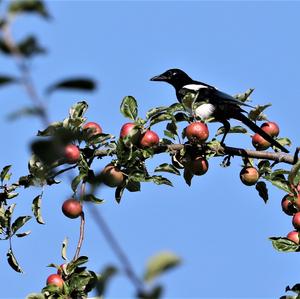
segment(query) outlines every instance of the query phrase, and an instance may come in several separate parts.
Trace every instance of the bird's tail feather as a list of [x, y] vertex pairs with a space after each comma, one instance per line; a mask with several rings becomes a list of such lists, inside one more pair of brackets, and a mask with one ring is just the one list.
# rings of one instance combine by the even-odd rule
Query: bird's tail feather
[[288, 153], [289, 151], [275, 140], [269, 135], [265, 132], [247, 117], [243, 114], [242, 113], [238, 113], [234, 118], [235, 118], [243, 123], [247, 126], [254, 132], [259, 134], [260, 135], [272, 145], [275, 146], [283, 151], [283, 152]]

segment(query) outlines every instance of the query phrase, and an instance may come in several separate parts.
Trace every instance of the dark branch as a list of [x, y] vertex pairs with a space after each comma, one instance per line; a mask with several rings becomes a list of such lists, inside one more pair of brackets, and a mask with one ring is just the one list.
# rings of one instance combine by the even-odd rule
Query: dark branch
[[[204, 144], [203, 149], [205, 152], [205, 146], [208, 149], [213, 150], [219, 157], [228, 155], [233, 156], [238, 156], [250, 158], [263, 159], [289, 164], [293, 165], [297, 159], [295, 159], [294, 155], [290, 155], [285, 153], [279, 152], [271, 152], [251, 150], [220, 145], [216, 148], [209, 148]], [[182, 149], [186, 146], [187, 147], [191, 145], [177, 144], [173, 144], [171, 145], [160, 145], [154, 149], [155, 154], [159, 154], [161, 153], [178, 151]], [[96, 150], [94, 155], [100, 157], [107, 156], [109, 153], [111, 156], [111, 151], [105, 150]]]

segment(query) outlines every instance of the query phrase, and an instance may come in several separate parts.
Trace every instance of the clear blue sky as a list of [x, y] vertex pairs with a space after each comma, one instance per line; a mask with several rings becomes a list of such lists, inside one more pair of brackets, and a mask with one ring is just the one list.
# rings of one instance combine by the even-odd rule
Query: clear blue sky
[[[127, 121], [119, 115], [119, 104], [124, 95], [133, 95], [139, 100], [141, 117], [151, 107], [172, 104], [175, 100], [174, 90], [168, 85], [150, 82], [149, 78], [171, 67], [181, 67], [194, 78], [216, 86], [230, 94], [242, 92], [251, 87], [256, 88], [253, 98], [253, 104], [274, 103], [268, 112], [269, 118], [280, 124], [282, 136], [288, 136], [295, 142], [293, 149], [299, 144], [299, 58], [300, 48], [299, 35], [300, 21], [299, 16], [300, 2], [196, 2], [158, 2], [47, 1], [48, 7], [54, 18], [49, 24], [36, 17], [21, 17], [15, 27], [15, 35], [20, 38], [28, 33], [36, 33], [40, 38], [40, 42], [49, 48], [49, 53], [34, 60], [32, 67], [35, 81], [41, 91], [50, 83], [70, 75], [92, 75], [101, 85], [95, 94], [58, 92], [49, 100], [52, 120], [64, 119], [70, 105], [84, 98], [90, 103], [89, 120], [99, 122], [105, 131], [118, 135], [120, 126]], [[230, 168], [222, 169], [217, 159], [211, 160], [208, 175], [194, 179], [192, 187], [187, 187], [181, 177], [172, 177], [175, 188], [150, 185], [143, 185], [141, 193], [126, 193], [120, 206], [115, 203], [113, 189], [103, 189], [100, 196], [106, 199], [106, 204], [96, 207], [101, 210], [132, 262], [137, 272], [141, 273], [148, 257], [163, 249], [169, 249], [184, 258], [182, 266], [162, 277], [161, 282], [166, 285], [165, 298], [277, 298], [283, 295], [286, 285], [299, 282], [299, 258], [297, 254], [280, 254], [273, 249], [268, 237], [286, 235], [292, 228], [290, 218], [281, 212], [280, 203], [284, 193], [270, 187], [270, 202], [265, 206], [254, 188], [243, 186], [239, 180], [241, 159], [235, 158]], [[26, 226], [33, 231], [29, 237], [14, 242], [15, 253], [26, 273], [22, 275], [16, 273], [7, 266], [5, 256], [8, 244], [2, 241], [0, 249], [0, 264], [1, 298], [24, 298], [28, 293], [41, 290], [51, 270], [45, 266], [52, 262], [60, 264], [60, 245], [66, 235], [70, 240], [69, 256], [72, 256], [77, 242], [79, 221], [66, 219], [60, 211], [62, 202], [72, 193], [65, 183], [46, 190], [43, 202], [43, 216], [47, 225], [41, 226], [32, 221]], [[28, 105], [29, 101], [20, 88], [10, 87], [1, 90], [0, 133], [2, 137], [1, 165], [14, 164], [14, 178], [26, 174], [29, 151], [27, 145], [41, 125], [38, 120], [23, 119], [13, 123], [6, 122], [6, 115], [18, 108]], [[90, 256], [89, 267], [97, 272], [107, 263], [118, 264], [117, 260], [87, 213], [86, 239], [81, 253]], [[119, 275], [110, 285], [108, 298], [131, 298], [134, 290], [123, 275]], [[30, 213], [32, 199], [39, 193], [38, 189], [21, 191], [16, 212], [20, 215]], [[0, 73], [17, 74], [15, 66], [4, 57], [0, 56]], [[251, 147], [250, 137], [228, 137], [227, 143], [236, 146]], [[168, 159], [167, 154], [148, 164], [151, 169]], [[94, 168], [99, 170], [105, 165], [100, 160]]]

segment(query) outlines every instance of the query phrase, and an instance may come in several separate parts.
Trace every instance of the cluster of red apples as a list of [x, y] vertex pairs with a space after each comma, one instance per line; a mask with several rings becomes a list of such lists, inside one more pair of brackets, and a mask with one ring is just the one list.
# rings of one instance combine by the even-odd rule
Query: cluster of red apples
[[[296, 195], [292, 194], [288, 194], [284, 196], [281, 203], [282, 209], [284, 213], [290, 216], [294, 216], [292, 218], [292, 223], [295, 229], [295, 230], [288, 233], [286, 237], [297, 244], [299, 244], [299, 240], [300, 222], [300, 195], [299, 193]], [[299, 184], [296, 189], [298, 193], [300, 190], [300, 184]]]
[[[256, 184], [260, 176], [258, 170], [254, 167], [250, 166], [246, 166], [241, 170], [240, 175], [241, 182], [248, 186], [251, 186]], [[252, 137], [252, 143], [254, 147], [258, 150], [264, 150], [268, 149], [271, 145], [271, 144], [257, 133], [255, 133]], [[278, 125], [274, 122], [266, 122], [261, 125], [261, 129], [265, 132], [272, 137], [277, 137], [279, 134], [279, 129]]]

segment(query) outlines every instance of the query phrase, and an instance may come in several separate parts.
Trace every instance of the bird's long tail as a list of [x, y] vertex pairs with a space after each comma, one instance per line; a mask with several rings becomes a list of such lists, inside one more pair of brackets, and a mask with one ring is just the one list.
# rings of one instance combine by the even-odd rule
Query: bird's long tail
[[242, 113], [240, 112], [233, 117], [236, 119], [242, 122], [254, 132], [259, 134], [260, 135], [272, 145], [278, 148], [282, 151], [286, 153], [290, 152], [289, 151], [275, 140], [269, 135], [265, 132], [247, 117]]

